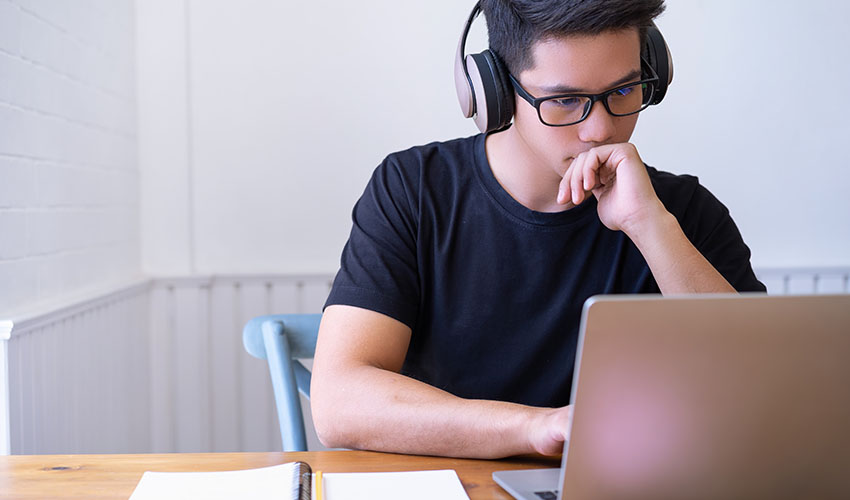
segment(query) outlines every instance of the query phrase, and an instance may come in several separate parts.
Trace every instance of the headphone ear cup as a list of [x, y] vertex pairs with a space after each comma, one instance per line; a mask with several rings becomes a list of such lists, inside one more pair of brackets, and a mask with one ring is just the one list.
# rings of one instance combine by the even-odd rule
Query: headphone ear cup
[[505, 80], [508, 80], [498, 61], [488, 49], [481, 53], [470, 54], [466, 56], [467, 69], [472, 84], [475, 103], [475, 115], [474, 120], [480, 132], [489, 132], [503, 128], [510, 122], [513, 112], [513, 100], [508, 98], [513, 95], [506, 96]]
[[661, 102], [665, 95], [673, 77], [673, 64], [669, 49], [660, 31], [653, 22], [652, 25], [647, 28], [645, 44], [643, 48], [642, 55], [658, 76], [658, 84], [650, 104], [657, 104]]
[[514, 113], [514, 105], [515, 101], [514, 96], [513, 87], [510, 82], [507, 69], [497, 54], [489, 50], [485, 50], [484, 54], [492, 64], [494, 80], [496, 82], [498, 111], [493, 130], [501, 130], [509, 125]]

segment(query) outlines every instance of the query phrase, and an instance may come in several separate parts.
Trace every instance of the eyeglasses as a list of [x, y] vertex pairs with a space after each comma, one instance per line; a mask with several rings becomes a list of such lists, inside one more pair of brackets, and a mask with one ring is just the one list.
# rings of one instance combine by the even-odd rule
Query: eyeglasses
[[509, 74], [509, 78], [518, 95], [531, 105], [537, 110], [540, 121], [547, 126], [567, 126], [576, 124], [586, 119], [589, 115], [593, 105], [596, 101], [601, 101], [608, 113], [614, 116], [626, 116], [640, 112], [650, 105], [654, 94], [658, 77], [652, 67], [641, 58], [642, 66], [649, 71], [651, 77], [635, 82], [622, 85], [598, 94], [560, 94], [538, 98], [534, 97], [520, 85], [513, 75]]

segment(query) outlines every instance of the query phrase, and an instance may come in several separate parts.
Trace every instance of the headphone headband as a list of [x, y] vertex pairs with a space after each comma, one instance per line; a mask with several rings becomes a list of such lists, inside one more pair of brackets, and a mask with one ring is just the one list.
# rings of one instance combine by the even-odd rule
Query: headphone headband
[[479, 0], [475, 5], [465, 24], [458, 46], [455, 61], [455, 81], [458, 100], [465, 118], [471, 118], [475, 113], [475, 101], [473, 93], [473, 82], [469, 75], [467, 64], [464, 55], [466, 41], [472, 24], [481, 11]]

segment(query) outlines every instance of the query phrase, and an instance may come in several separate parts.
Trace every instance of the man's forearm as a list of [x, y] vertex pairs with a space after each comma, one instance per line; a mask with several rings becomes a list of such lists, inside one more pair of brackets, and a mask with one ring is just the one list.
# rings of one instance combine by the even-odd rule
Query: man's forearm
[[332, 377], [344, 381], [339, 387], [329, 387], [320, 379], [312, 403], [314, 421], [321, 440], [326, 446], [365, 449], [381, 451], [460, 457], [495, 458], [534, 452], [555, 453], [560, 450], [556, 442], [544, 450], [534, 441], [534, 432], [543, 433], [545, 426], [558, 417], [556, 409], [535, 408], [506, 402], [461, 399], [446, 392], [397, 373], [370, 366], [362, 366], [344, 371], [344, 378]]
[[684, 234], [676, 218], [668, 212], [664, 211], [660, 215], [648, 218], [626, 232], [646, 260], [661, 292], [665, 294], [710, 293], [734, 293], [735, 289], [727, 281], [705, 258], [693, 245]]

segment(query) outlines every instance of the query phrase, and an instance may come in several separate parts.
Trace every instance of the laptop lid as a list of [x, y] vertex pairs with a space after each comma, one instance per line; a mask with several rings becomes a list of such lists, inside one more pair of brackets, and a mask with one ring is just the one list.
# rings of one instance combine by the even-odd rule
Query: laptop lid
[[760, 294], [666, 297], [654, 296], [611, 296], [590, 298], [584, 306], [572, 399], [575, 409], [570, 441], [566, 444], [561, 470], [561, 499], [850, 498], [850, 295], [822, 296], [769, 296]]

